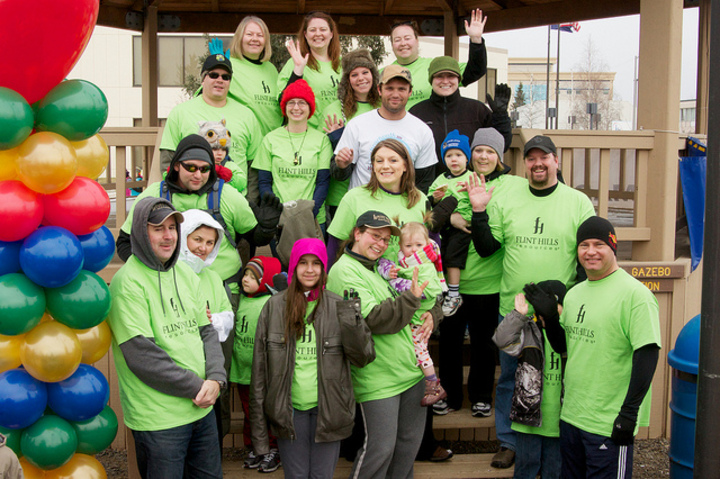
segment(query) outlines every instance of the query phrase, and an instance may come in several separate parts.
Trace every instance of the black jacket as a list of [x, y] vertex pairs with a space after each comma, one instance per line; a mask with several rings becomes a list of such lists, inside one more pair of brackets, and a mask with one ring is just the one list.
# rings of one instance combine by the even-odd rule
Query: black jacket
[[441, 155], [441, 145], [447, 134], [456, 129], [462, 134], [468, 136], [471, 144], [476, 130], [480, 128], [493, 127], [501, 133], [505, 140], [505, 150], [507, 150], [512, 140], [512, 131], [510, 118], [505, 110], [494, 114], [483, 102], [461, 96], [458, 89], [450, 96], [442, 97], [433, 92], [429, 99], [422, 101], [411, 108], [409, 112], [424, 121], [433, 132], [439, 162], [438, 162], [435, 176], [445, 173], [447, 169]]

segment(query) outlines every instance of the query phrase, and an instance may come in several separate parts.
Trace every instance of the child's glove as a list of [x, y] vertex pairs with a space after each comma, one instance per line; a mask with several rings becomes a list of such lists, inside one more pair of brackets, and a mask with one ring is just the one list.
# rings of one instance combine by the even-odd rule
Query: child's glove
[[534, 283], [527, 283], [523, 289], [527, 300], [532, 305], [537, 315], [541, 316], [547, 321], [558, 317], [558, 303], [556, 297], [543, 290], [537, 285]]
[[217, 164], [218, 165], [215, 165], [216, 172], [218, 177], [227, 182], [231, 181], [233, 174], [231, 170], [221, 165]]

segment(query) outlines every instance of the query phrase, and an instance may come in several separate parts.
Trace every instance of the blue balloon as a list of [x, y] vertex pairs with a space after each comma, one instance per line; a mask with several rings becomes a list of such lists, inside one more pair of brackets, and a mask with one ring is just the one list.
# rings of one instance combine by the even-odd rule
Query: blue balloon
[[113, 235], [106, 226], [103, 226], [90, 234], [77, 236], [80, 242], [84, 253], [84, 262], [83, 269], [93, 272], [98, 272], [107, 266], [114, 256], [115, 250], [115, 241]]
[[0, 276], [11, 273], [15, 273], [19, 272], [21, 268], [19, 259], [19, 255], [22, 243], [22, 241], [8, 242], [0, 241]]
[[109, 390], [108, 382], [102, 373], [95, 368], [86, 364], [80, 364], [77, 370], [68, 378], [62, 381], [47, 384], [48, 396], [48, 405], [57, 415], [69, 421], [82, 421], [94, 417], [104, 409]]
[[0, 374], [0, 426], [12, 429], [18, 429], [25, 428], [36, 422], [43, 415], [48, 399], [47, 387], [45, 383], [34, 378], [22, 368], [7, 370]]
[[25, 275], [38, 285], [48, 288], [55, 288], [63, 286], [71, 282], [81, 271], [83, 264], [83, 251], [79, 239], [65, 228], [53, 226], [41, 227], [24, 239], [20, 252], [20, 264]]

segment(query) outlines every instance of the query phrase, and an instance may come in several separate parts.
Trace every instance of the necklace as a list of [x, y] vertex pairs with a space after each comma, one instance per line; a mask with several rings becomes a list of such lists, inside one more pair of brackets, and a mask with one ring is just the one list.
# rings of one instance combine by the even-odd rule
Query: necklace
[[289, 139], [293, 150], [294, 150], [294, 154], [293, 165], [297, 166], [302, 164], [302, 157], [300, 153], [303, 147], [307, 134], [309, 128], [305, 130], [300, 147], [296, 149], [293, 141], [292, 136], [288, 128], [286, 127], [288, 134]]

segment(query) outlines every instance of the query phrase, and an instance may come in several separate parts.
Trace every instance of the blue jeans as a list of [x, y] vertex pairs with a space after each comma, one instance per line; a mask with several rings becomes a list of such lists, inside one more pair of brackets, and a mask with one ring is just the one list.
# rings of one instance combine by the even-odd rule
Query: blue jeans
[[205, 417], [192, 423], [168, 429], [155, 431], [132, 431], [135, 442], [138, 468], [143, 479], [178, 479], [183, 477], [188, 478], [222, 478], [221, 458], [218, 446], [218, 435], [214, 411], [211, 410]]
[[522, 433], [516, 432], [516, 446], [515, 467], [513, 479], [535, 479], [537, 475], [541, 475], [543, 479], [559, 479], [561, 471], [561, 463], [560, 440], [558, 437], [547, 437], [539, 435]]
[[[501, 351], [499, 353], [501, 372], [496, 388], [495, 409], [495, 416], [496, 434], [501, 446], [512, 450], [516, 450], [516, 434], [511, 428], [511, 422], [509, 418], [515, 381], [515, 374], [517, 367], [517, 359]], [[503, 320], [503, 316], [499, 314], [498, 324]]]

